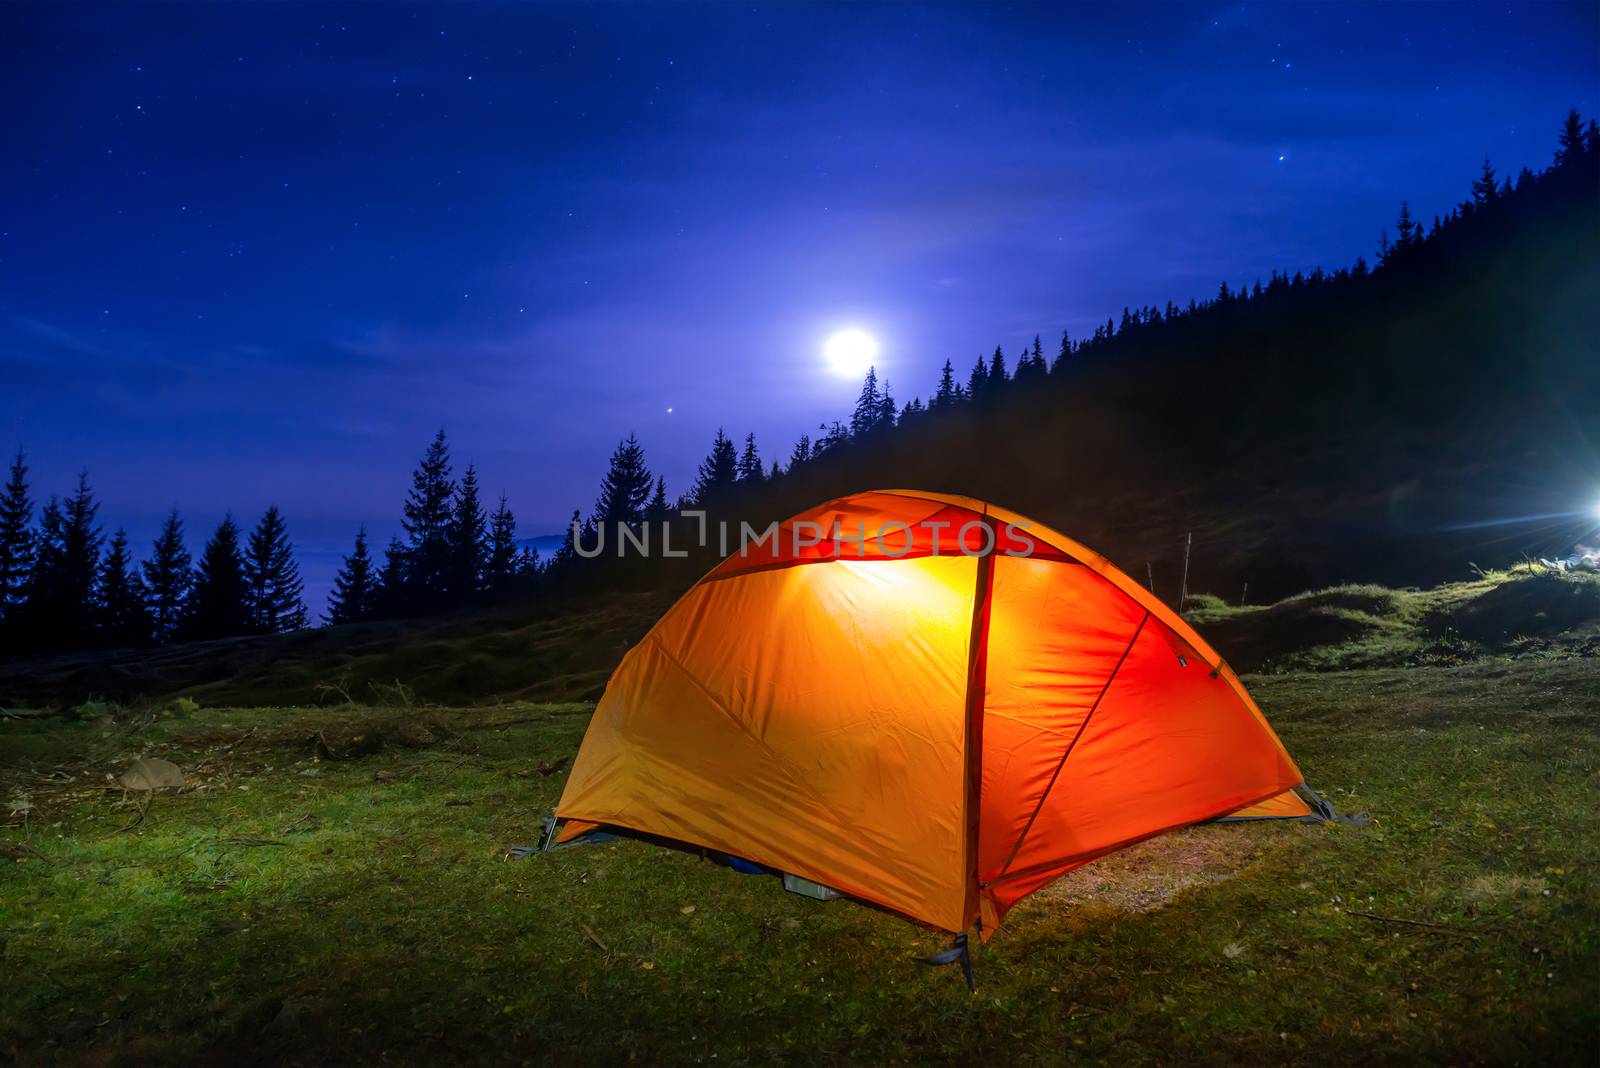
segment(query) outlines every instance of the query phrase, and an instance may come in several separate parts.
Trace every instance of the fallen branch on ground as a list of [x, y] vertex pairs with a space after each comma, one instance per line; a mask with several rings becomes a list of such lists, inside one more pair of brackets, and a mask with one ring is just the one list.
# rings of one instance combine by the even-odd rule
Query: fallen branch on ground
[[1474, 938], [1481, 937], [1481, 932], [1472, 931], [1467, 929], [1433, 922], [1386, 916], [1357, 910], [1345, 909], [1346, 913], [1388, 923], [1418, 927], [1452, 933]]

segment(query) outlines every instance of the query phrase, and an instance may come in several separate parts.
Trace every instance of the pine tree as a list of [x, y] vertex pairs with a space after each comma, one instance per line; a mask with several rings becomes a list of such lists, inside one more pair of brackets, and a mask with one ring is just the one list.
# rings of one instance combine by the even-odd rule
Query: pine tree
[[29, 527], [32, 519], [33, 505], [29, 495], [25, 454], [20, 450], [11, 465], [9, 477], [0, 500], [0, 625], [10, 620], [21, 604], [33, 563], [33, 536]]
[[1036, 335], [1031, 351], [1025, 349], [1019, 360], [1013, 381], [1024, 385], [1037, 383], [1043, 379], [1047, 372], [1047, 368], [1042, 352], [1042, 344], [1040, 336]]
[[723, 430], [719, 428], [710, 453], [699, 467], [691, 497], [698, 506], [704, 508], [719, 505], [728, 499], [737, 482], [737, 456], [735, 447]]
[[864, 379], [863, 385], [850, 420], [849, 428], [852, 435], [857, 436], [869, 433], [878, 425], [882, 410], [882, 395], [879, 389], [875, 367], [870, 367]]
[[182, 523], [175, 507], [170, 513], [154, 545], [152, 558], [141, 565], [145, 602], [152, 624], [152, 637], [158, 642], [167, 642], [173, 638], [185, 609], [192, 582], [191, 557], [184, 545]]
[[502, 494], [489, 523], [487, 550], [483, 578], [484, 588], [491, 592], [500, 592], [509, 587], [517, 572], [519, 551], [516, 539], [516, 520], [507, 503], [506, 497]]
[[53, 498], [41, 514], [40, 531], [35, 539], [36, 553], [24, 611], [28, 621], [30, 641], [46, 648], [76, 648], [87, 644], [93, 635], [95, 620], [94, 596], [102, 537], [95, 520], [98, 509], [85, 473], [80, 473], [77, 489], [63, 506]]
[[[1482, 170], [1480, 176], [1472, 182], [1471, 188], [1474, 206], [1480, 208], [1487, 207], [1496, 199], [1497, 195], [1496, 175], [1489, 158], [1485, 157], [1482, 164]], [[1436, 219], [1435, 227], [1437, 231], [1438, 224]]]
[[644, 452], [635, 435], [630, 433], [628, 438], [620, 442], [613, 452], [595, 506], [595, 520], [615, 532], [617, 523], [636, 526], [644, 519], [644, 509], [651, 491], [653, 479], [645, 463]]
[[225, 516], [205, 546], [196, 569], [185, 618], [180, 627], [183, 636], [192, 639], [212, 639], [248, 634], [252, 628], [247, 603], [247, 588], [238, 526], [230, 514]]
[[64, 555], [64, 518], [59, 499], [53, 494], [40, 510], [38, 525], [31, 537], [33, 552], [32, 565], [25, 586], [25, 602], [21, 610], [29, 623], [32, 642], [48, 646], [54, 642], [52, 611], [56, 577], [61, 572]]
[[767, 477], [768, 481], [774, 481], [781, 477], [783, 470], [778, 460], [773, 460], [770, 467]]
[[802, 434], [793, 448], [788, 468], [791, 472], [808, 462], [812, 457], [812, 448], [810, 435]]
[[646, 508], [646, 516], [648, 520], [659, 522], [666, 519], [670, 508], [666, 492], [664, 477], [658, 476], [653, 494]]
[[987, 385], [991, 393], [995, 392], [1009, 380], [1003, 353], [1001, 347], [997, 345], [990, 362], [987, 379]]
[[275, 633], [305, 627], [306, 613], [302, 600], [303, 586], [284, 521], [278, 508], [274, 505], [268, 508], [258, 525], [249, 536], [243, 559], [243, 573], [245, 581], [245, 609], [250, 629], [258, 633]]
[[956, 403], [958, 386], [955, 381], [952, 363], [948, 358], [944, 363], [937, 389], [929, 405], [929, 409], [944, 409], [948, 408]]
[[404, 507], [403, 526], [409, 541], [406, 558], [404, 594], [396, 597], [397, 602], [404, 601], [406, 611], [425, 610], [441, 606], [447, 595], [451, 554], [449, 532], [455, 487], [450, 477], [451, 467], [445, 433], [440, 429], [413, 474], [411, 489]]
[[969, 376], [967, 387], [967, 396], [974, 401], [982, 401], [988, 395], [988, 381], [989, 377], [988, 366], [983, 356], [980, 354]]
[[744, 448], [740, 456], [737, 469], [737, 479], [741, 483], [754, 485], [764, 481], [765, 473], [753, 432], [747, 434]]
[[[1069, 333], [1064, 329], [1058, 351], [1051, 369], [1051, 373], [1060, 373], [1067, 367], [1071, 359], [1072, 351], [1072, 345]], [[1168, 319], [1172, 318], [1174, 312], [1169, 302]]]
[[1396, 220], [1397, 240], [1397, 246], [1403, 248], [1411, 246], [1417, 238], [1418, 227], [1413, 220], [1408, 201], [1403, 200]]
[[451, 515], [446, 531], [449, 555], [446, 583], [446, 593], [454, 603], [464, 603], [472, 599], [481, 588], [484, 567], [487, 518], [481, 502], [478, 480], [474, 466], [469, 463], [455, 491]]
[[374, 616], [379, 583], [368, 547], [366, 530], [363, 526], [358, 529], [352, 552], [344, 557], [342, 565], [335, 578], [324, 619], [331, 624], [342, 624], [363, 621]]
[[562, 543], [554, 555], [552, 565], [558, 567], [567, 567], [575, 563], [579, 558], [576, 551], [576, 539], [582, 525], [581, 514], [580, 510], [575, 509], [569, 523], [564, 530]]
[[118, 528], [100, 565], [96, 595], [96, 628], [101, 641], [113, 645], [140, 645], [148, 642], [152, 635], [152, 623], [144, 601], [144, 590], [131, 556], [125, 531]]
[[875, 425], [876, 429], [891, 429], [896, 425], [897, 411], [889, 384], [885, 381], [883, 385], [878, 418]]
[[1585, 128], [1577, 109], [1571, 109], [1568, 114], [1558, 137], [1558, 146], [1553, 160], [1557, 166], [1566, 166], [1576, 164], [1580, 159], [1585, 149]]
[[397, 538], [392, 537], [385, 549], [384, 561], [373, 600], [375, 618], [388, 618], [408, 615], [414, 607], [406, 593], [410, 587], [409, 572], [410, 555], [406, 545]]

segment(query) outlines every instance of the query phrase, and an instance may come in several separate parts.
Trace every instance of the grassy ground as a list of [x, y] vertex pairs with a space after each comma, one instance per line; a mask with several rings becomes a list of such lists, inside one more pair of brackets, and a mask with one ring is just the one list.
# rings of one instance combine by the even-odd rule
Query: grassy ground
[[[1181, 831], [1081, 870], [1018, 908], [977, 958], [978, 996], [969, 996], [954, 969], [921, 969], [910, 958], [943, 946], [944, 936], [851, 902], [816, 903], [686, 854], [628, 841], [504, 861], [503, 847], [533, 840], [580, 738], [589, 706], [510, 703], [463, 709], [206, 708], [158, 718], [0, 721], [0, 799], [12, 802], [0, 842], [0, 1057], [30, 1063], [294, 1062], [503, 1063], [1060, 1063], [1591, 1063], [1600, 1031], [1600, 879], [1594, 799], [1600, 780], [1600, 662], [1486, 659], [1465, 665], [1263, 676], [1248, 681], [1304, 770], [1340, 808], [1372, 811], [1373, 827], [1238, 824]], [[140, 753], [178, 762], [190, 785], [140, 808], [106, 780]]]
[[1451, 583], [1428, 589], [1393, 589], [1372, 585], [1347, 585], [1303, 593], [1264, 606], [1231, 606], [1215, 596], [1190, 597], [1184, 613], [1238, 670], [1271, 672], [1347, 670], [1351, 668], [1465, 663], [1505, 655], [1534, 659], [1600, 655], [1600, 574], [1520, 570], [1486, 572], [1474, 581]]
[[145, 648], [110, 649], [0, 662], [0, 706], [71, 706], [96, 697], [131, 702], [184, 694], [213, 707], [233, 704], [316, 705], [385, 699], [398, 681], [418, 699], [454, 705], [513, 700], [561, 701], [597, 698], [617, 661], [673, 601], [671, 593], [608, 593], [528, 605], [518, 603], [476, 613], [309, 629], [286, 634]]

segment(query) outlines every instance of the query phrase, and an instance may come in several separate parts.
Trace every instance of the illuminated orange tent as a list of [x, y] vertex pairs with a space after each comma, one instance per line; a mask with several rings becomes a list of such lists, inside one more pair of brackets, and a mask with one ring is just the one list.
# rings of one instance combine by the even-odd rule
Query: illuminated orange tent
[[975, 499], [916, 491], [863, 492], [824, 504], [779, 525], [763, 542], [726, 558], [683, 596], [621, 661], [594, 713], [557, 809], [563, 842], [601, 826], [625, 828], [717, 850], [799, 876], [956, 933], [976, 924], [988, 935], [1016, 902], [1077, 866], [1166, 830], [1225, 816], [1317, 818], [1295, 791], [1304, 778], [1234, 673], [1176, 613], [1099, 555], [1057, 532]]

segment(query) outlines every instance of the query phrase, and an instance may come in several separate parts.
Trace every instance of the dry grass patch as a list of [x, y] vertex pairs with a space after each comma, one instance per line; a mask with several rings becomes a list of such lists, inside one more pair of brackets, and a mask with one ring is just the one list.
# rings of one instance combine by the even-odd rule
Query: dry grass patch
[[1073, 870], [1035, 896], [1038, 901], [1072, 906], [1093, 904], [1125, 912], [1147, 913], [1162, 909], [1187, 890], [1214, 885], [1232, 879], [1262, 857], [1280, 828], [1254, 823], [1195, 827], [1159, 836]]

